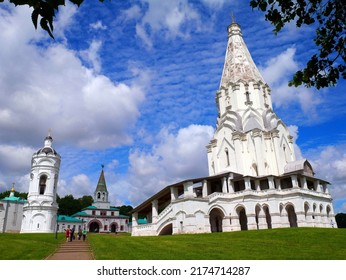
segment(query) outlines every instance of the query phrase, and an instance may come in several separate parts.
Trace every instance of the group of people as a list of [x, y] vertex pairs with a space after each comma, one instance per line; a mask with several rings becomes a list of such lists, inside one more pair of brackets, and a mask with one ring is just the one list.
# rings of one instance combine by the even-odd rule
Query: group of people
[[[65, 229], [65, 232], [66, 242], [72, 242], [75, 238], [75, 228], [74, 226], [71, 230], [70, 228]], [[81, 240], [82, 237], [84, 242], [85, 241], [87, 233], [87, 231], [85, 227], [83, 230], [80, 228], [79, 227], [78, 234], [78, 240]]]

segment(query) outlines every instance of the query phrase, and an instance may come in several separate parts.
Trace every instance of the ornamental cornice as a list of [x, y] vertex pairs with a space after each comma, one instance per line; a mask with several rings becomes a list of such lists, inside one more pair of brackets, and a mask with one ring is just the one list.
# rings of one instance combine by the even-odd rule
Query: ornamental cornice
[[271, 131], [271, 134], [273, 138], [279, 138], [279, 130], [275, 129]]
[[232, 140], [244, 140], [242, 141], [246, 140], [246, 134], [238, 131], [234, 132], [232, 134]]
[[260, 129], [256, 128], [254, 130], [253, 128], [252, 135], [254, 137], [261, 137], [262, 135], [262, 131]]

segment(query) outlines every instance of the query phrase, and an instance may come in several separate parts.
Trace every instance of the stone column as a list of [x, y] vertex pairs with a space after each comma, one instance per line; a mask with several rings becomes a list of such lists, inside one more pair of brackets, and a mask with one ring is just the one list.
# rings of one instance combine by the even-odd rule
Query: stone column
[[275, 178], [275, 182], [277, 187], [277, 190], [281, 190], [280, 178]]
[[258, 229], [266, 229], [268, 228], [266, 218], [266, 216], [263, 210], [264, 209], [261, 209], [258, 214]]
[[208, 195], [208, 182], [207, 180], [203, 180], [202, 187], [202, 197], [207, 197]]
[[158, 214], [158, 200], [156, 199], [152, 201], [152, 223], [156, 223], [157, 222]]
[[274, 190], [275, 188], [274, 177], [272, 176], [268, 176], [268, 180], [269, 190]]
[[248, 214], [247, 212], [247, 218], [248, 230], [252, 230], [257, 229], [256, 217], [255, 213], [250, 213]]
[[231, 177], [233, 178], [229, 177], [228, 180], [228, 184], [229, 190], [228, 188], [229, 193], [234, 193], [234, 189], [233, 176]]
[[255, 180], [255, 185], [256, 191], [261, 191], [260, 184], [260, 180]]
[[138, 212], [136, 212], [132, 214], [132, 235], [136, 236], [137, 235], [138, 235], [137, 231], [138, 223]]
[[178, 189], [174, 187], [172, 187], [170, 188], [171, 194], [171, 201], [176, 201], [174, 200], [178, 199]]
[[224, 193], [228, 193], [227, 182], [227, 177], [223, 177], [222, 180], [222, 192]]
[[315, 181], [314, 182], [314, 188], [316, 192], [321, 192], [320, 182], [321, 181], [317, 180]]
[[295, 175], [291, 175], [292, 187], [296, 189], [297, 188], [299, 188], [298, 182], [297, 175], [293, 174]]
[[244, 177], [245, 189], [246, 190], [251, 190], [251, 182], [250, 177]]
[[301, 185], [303, 189], [308, 189], [307, 184], [306, 177], [304, 176], [300, 178]]
[[189, 198], [194, 197], [193, 188], [193, 184], [190, 180], [189, 182], [187, 182], [183, 184], [184, 188], [184, 198]]

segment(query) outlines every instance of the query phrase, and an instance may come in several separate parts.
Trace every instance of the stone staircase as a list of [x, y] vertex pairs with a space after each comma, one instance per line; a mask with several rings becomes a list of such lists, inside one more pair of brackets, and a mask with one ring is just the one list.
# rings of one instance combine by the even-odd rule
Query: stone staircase
[[48, 260], [93, 260], [93, 254], [88, 241], [84, 241], [76, 239], [71, 242], [65, 242], [61, 244], [57, 251], [53, 253], [53, 254], [46, 258]]

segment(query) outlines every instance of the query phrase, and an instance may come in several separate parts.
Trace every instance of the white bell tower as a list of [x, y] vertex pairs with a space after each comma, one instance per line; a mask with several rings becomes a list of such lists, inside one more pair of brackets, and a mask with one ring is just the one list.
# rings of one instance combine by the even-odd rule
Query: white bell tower
[[21, 233], [44, 233], [55, 232], [56, 228], [57, 213], [58, 207], [56, 200], [57, 190], [57, 185], [61, 159], [60, 155], [52, 148], [53, 139], [52, 139], [50, 132], [44, 141], [44, 147], [35, 152], [32, 157], [31, 167], [30, 182], [27, 202], [24, 206], [23, 211], [23, 217]]

